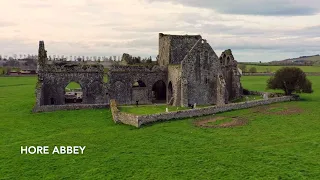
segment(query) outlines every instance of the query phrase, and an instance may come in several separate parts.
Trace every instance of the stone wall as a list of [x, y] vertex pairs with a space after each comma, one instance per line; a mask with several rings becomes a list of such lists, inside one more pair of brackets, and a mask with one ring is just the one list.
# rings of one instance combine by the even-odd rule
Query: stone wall
[[148, 104], [152, 103], [152, 90], [155, 83], [159, 81], [163, 81], [167, 86], [167, 70], [165, 67], [155, 66], [150, 67], [142, 66], [113, 66], [109, 71], [108, 91], [111, 99], [115, 99], [120, 104], [135, 104], [136, 99], [138, 96], [136, 92], [133, 92], [133, 84], [138, 81], [140, 81], [144, 83], [146, 87], [144, 92], [147, 96], [144, 95], [139, 97], [144, 98], [138, 100], [144, 104]]
[[88, 109], [97, 109], [108, 108], [109, 106], [109, 104], [68, 104], [66, 105], [51, 105], [35, 106], [33, 110], [33, 112], [47, 112], [63, 110], [71, 110]]
[[[100, 64], [92, 64], [90, 65], [85, 63], [61, 61], [53, 62], [52, 64], [48, 64], [47, 52], [45, 49], [44, 42], [40, 40], [39, 45], [38, 62], [37, 66], [38, 76], [38, 81], [36, 85], [36, 106], [58, 105], [62, 105], [66, 104], [65, 99], [65, 88], [69, 83], [74, 82], [80, 84], [83, 95], [82, 100], [82, 104], [104, 104], [108, 102], [107, 90], [105, 85], [103, 81], [104, 73], [104, 67]], [[73, 104], [64, 107], [74, 106], [78, 108], [78, 104]], [[86, 107], [85, 105], [80, 107]], [[59, 106], [59, 108], [65, 106]]]
[[178, 111], [174, 112], [163, 113], [148, 115], [143, 115], [137, 116], [133, 115], [131, 116], [126, 113], [119, 116], [118, 117], [119, 112], [115, 110], [115, 117], [117, 122], [122, 122], [122, 120], [124, 124], [129, 124], [134, 126], [139, 127], [144, 124], [146, 124], [160, 121], [164, 121], [173, 119], [186, 118], [201, 116], [208, 115], [212, 115], [217, 113], [240, 109], [244, 109], [252, 107], [270, 104], [279, 102], [292, 101], [297, 100], [300, 98], [297, 96], [285, 96], [281, 97], [271, 98], [267, 100], [259, 100], [237, 103], [225, 104], [225, 105], [194, 109]]
[[217, 81], [217, 77], [221, 74], [221, 70], [217, 55], [216, 54], [208, 43], [204, 39], [200, 39], [192, 48], [184, 59], [181, 64], [182, 70], [181, 76], [182, 86], [181, 84], [182, 90], [181, 89], [182, 94], [181, 99], [183, 100], [182, 105], [185, 106], [196, 103], [202, 105], [217, 104], [217, 87], [222, 85]]
[[[176, 106], [181, 106], [181, 65], [169, 65], [168, 68], [168, 78], [167, 97], [167, 103], [170, 103], [171, 98], [173, 98], [173, 101], [171, 105]], [[170, 82], [172, 86], [172, 88], [171, 90], [169, 86]]]
[[138, 116], [132, 114], [121, 112], [120, 111], [117, 107], [117, 104], [115, 100], [113, 99], [111, 99], [110, 102], [110, 106], [114, 122], [117, 123], [121, 123], [131, 125], [137, 127], [138, 127]]
[[273, 103], [289, 101], [294, 100], [298, 100], [294, 97], [290, 96], [285, 96], [283, 97], [271, 98], [267, 100], [260, 100], [245, 102], [228, 104], [224, 105], [218, 106], [209, 107], [196, 109], [186, 110], [174, 112], [156, 114], [150, 115], [146, 115], [138, 116], [138, 127], [142, 126], [141, 125], [159, 121], [164, 121], [174, 119], [184, 118], [195, 117], [199, 116], [210, 115], [222, 112], [230, 111], [231, 110], [244, 109], [257, 106], [265, 105]]
[[135, 104], [137, 100], [139, 104], [151, 104], [151, 101], [149, 100], [149, 96], [147, 87], [135, 87], [133, 88], [132, 89], [132, 104]]
[[160, 66], [164, 66], [169, 64], [170, 54], [170, 49], [171, 45], [170, 36], [165, 36], [164, 34], [160, 33], [159, 36], [159, 56], [158, 63]]
[[219, 59], [220, 64], [226, 83], [226, 87], [227, 94], [226, 101], [230, 101], [237, 98], [241, 97], [242, 93], [242, 89], [240, 81], [241, 74], [240, 73], [238, 70], [237, 63], [238, 65], [237, 61], [235, 61], [231, 51], [230, 49], [223, 51]]
[[194, 45], [201, 37], [200, 35], [173, 35], [159, 33], [159, 64], [161, 65], [176, 64], [180, 64], [181, 62], [190, 50]]

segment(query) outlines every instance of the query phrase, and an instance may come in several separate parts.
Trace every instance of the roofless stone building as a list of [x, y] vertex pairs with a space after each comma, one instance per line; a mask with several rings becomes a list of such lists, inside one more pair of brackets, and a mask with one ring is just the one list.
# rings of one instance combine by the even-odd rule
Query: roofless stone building
[[[141, 104], [164, 103], [176, 106], [188, 106], [189, 104], [208, 105], [214, 104], [219, 105], [228, 103], [230, 100], [238, 98], [242, 95], [242, 88], [240, 82], [240, 73], [237, 67], [237, 63], [234, 59], [231, 50], [226, 50], [218, 57], [207, 41], [199, 35], [171, 35], [159, 33], [159, 54], [158, 65], [152, 66], [112, 66], [108, 71], [109, 82], [103, 82], [104, 71], [103, 66], [98, 64], [92, 65], [83, 63], [62, 61], [48, 64], [47, 53], [44, 46], [44, 42], [40, 40], [39, 47], [38, 70], [38, 80], [36, 90], [36, 105], [34, 111], [38, 111], [39, 108], [44, 106], [51, 107], [58, 105], [65, 105], [65, 87], [71, 82], [76, 82], [80, 84], [83, 94], [82, 105], [95, 105], [108, 104], [110, 99], [115, 99], [118, 104], [136, 104], [137, 100]], [[79, 104], [73, 104], [75, 107]]]

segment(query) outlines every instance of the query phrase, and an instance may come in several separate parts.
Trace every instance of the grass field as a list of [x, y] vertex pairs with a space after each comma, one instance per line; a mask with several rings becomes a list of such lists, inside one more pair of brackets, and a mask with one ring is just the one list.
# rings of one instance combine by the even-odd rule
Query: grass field
[[[252, 65], [248, 65], [247, 63], [246, 68], [246, 69], [248, 72], [251, 67], [255, 67], [257, 70], [257, 72], [274, 72], [283, 67], [285, 66], [266, 66]], [[320, 72], [320, 66], [295, 66], [293, 67], [297, 67], [301, 69], [305, 72]], [[289, 66], [292, 67], [294, 66]]]
[[[292, 115], [273, 115], [261, 113], [253, 113], [251, 109], [233, 111], [215, 115], [228, 117], [237, 116], [248, 119], [248, 125], [233, 128], [207, 129], [194, 126], [195, 119], [187, 119], [158, 123], [138, 129], [127, 125], [114, 124], [111, 118], [111, 113], [109, 109], [68, 111], [32, 114], [31, 110], [35, 101], [34, 97], [35, 77], [0, 77], [0, 163], [0, 179], [140, 179], [301, 179], [320, 179], [320, 118], [320, 77], [309, 77], [313, 84], [315, 94], [302, 94], [303, 101], [281, 103], [279, 107], [293, 104], [303, 110], [300, 114]], [[53, 147], [54, 145], [87, 146], [83, 155], [20, 155], [20, 146], [48, 146]], [[265, 82], [268, 77], [250, 77], [241, 77], [244, 88], [261, 91], [265, 89]]]
[[163, 105], [141, 105], [137, 107], [135, 106], [120, 106], [119, 109], [120, 111], [130, 113], [139, 115], [152, 114], [161, 113], [166, 112], [166, 108], [168, 107], [168, 111], [170, 112], [175, 111], [188, 109], [190, 108], [182, 107], [178, 107]]

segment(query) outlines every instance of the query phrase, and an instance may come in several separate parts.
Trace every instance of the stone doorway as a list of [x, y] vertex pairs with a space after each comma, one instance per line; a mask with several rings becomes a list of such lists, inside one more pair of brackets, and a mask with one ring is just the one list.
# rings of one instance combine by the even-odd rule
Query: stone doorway
[[166, 103], [166, 83], [165, 85], [164, 81], [160, 80], [155, 83], [154, 84], [152, 88], [152, 98], [153, 96], [152, 102], [155, 103]]

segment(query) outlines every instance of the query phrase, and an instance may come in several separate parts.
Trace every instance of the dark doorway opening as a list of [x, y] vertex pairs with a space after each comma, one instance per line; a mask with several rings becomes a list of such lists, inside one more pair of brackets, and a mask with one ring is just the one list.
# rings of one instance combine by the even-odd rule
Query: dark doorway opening
[[166, 101], [166, 87], [165, 83], [161, 80], [160, 80], [155, 83], [154, 84], [152, 88], [153, 98], [153, 103], [165, 103]]
[[54, 98], [50, 98], [50, 104], [53, 105], [55, 104]]
[[174, 99], [173, 98], [173, 89], [171, 81], [170, 81], [168, 85], [168, 104], [171, 104], [172, 105]]

